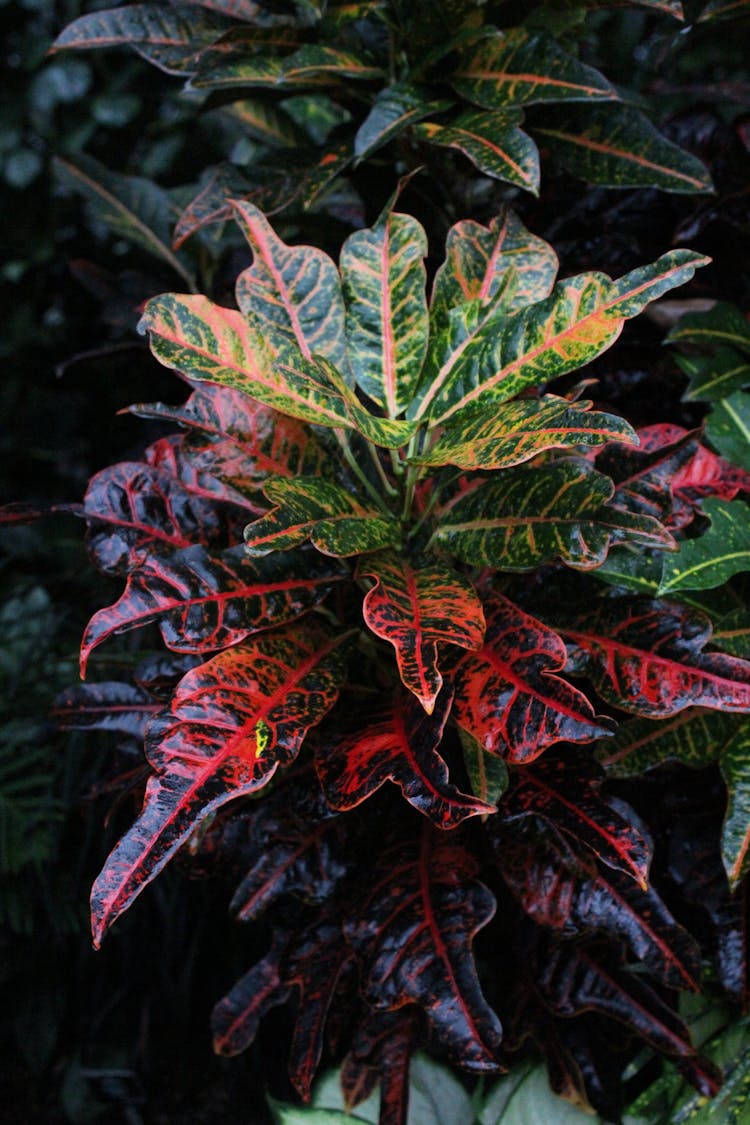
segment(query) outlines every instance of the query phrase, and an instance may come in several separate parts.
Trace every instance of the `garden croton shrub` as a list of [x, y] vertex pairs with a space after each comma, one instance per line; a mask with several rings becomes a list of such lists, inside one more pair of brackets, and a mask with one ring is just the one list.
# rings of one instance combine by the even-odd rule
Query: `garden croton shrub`
[[304, 1100], [321, 1059], [340, 1061], [347, 1100], [353, 1105], [381, 1081], [381, 1121], [405, 1121], [410, 1056], [425, 1047], [471, 1074], [499, 1073], [530, 1053], [544, 1057], [555, 1090], [614, 1118], [626, 1099], [625, 1068], [649, 1081], [654, 1057], [670, 1062], [703, 1096], [717, 1092], [721, 1074], [694, 1046], [677, 1002], [708, 979], [738, 1008], [746, 1002], [742, 889], [749, 858], [747, 619], [730, 621], [736, 568], [717, 570], [713, 600], [706, 598], [706, 553], [722, 554], [707, 522], [720, 507], [738, 513], [750, 476], [706, 445], [701, 433], [668, 422], [640, 429], [586, 397], [596, 388], [573, 374], [614, 344], [629, 318], [691, 277], [707, 259], [680, 248], [617, 279], [595, 271], [559, 280], [556, 253], [506, 209], [486, 227], [468, 219], [453, 226], [427, 298], [424, 229], [389, 205], [374, 225], [347, 238], [338, 264], [314, 246], [287, 246], [256, 206], [240, 201], [233, 212], [251, 250], [230, 308], [198, 294], [165, 294], [148, 301], [140, 324], [157, 359], [185, 379], [190, 393], [182, 405], [137, 404], [133, 413], [180, 426], [134, 459], [95, 475], [84, 500], [91, 555], [101, 570], [126, 582], [119, 600], [95, 613], [84, 634], [81, 665], [117, 635], [147, 626], [167, 649], [135, 664], [132, 682], [96, 682], [72, 689], [61, 703], [69, 724], [142, 733], [149, 770], [141, 812], [111, 853], [92, 891], [95, 944], [173, 858], [235, 877], [232, 911], [242, 923], [264, 919], [268, 950], [216, 1005], [212, 1025], [216, 1051], [234, 1055], [251, 1045], [268, 1010], [287, 1005], [289, 1075]]

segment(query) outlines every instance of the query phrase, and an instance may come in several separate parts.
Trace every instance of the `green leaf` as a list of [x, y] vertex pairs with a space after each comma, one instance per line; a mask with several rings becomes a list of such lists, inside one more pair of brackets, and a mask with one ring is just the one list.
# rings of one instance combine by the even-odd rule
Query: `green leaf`
[[645, 594], [655, 595], [662, 577], [662, 558], [657, 555], [634, 552], [625, 548], [617, 548], [610, 551], [606, 559], [597, 569], [596, 577], [610, 584]]
[[501, 308], [486, 322], [453, 364], [443, 368], [423, 397], [417, 416], [422, 417], [428, 410], [435, 424], [442, 424], [460, 410], [504, 402], [528, 388], [539, 385], [586, 364], [607, 349], [620, 335], [625, 319], [633, 317], [663, 293], [690, 280], [696, 268], [708, 263], [708, 259], [691, 251], [677, 250], [664, 255], [652, 265], [641, 267], [614, 281], [599, 273], [582, 274], [559, 283], [550, 296], [508, 317]]
[[497, 806], [501, 797], [506, 791], [510, 783], [508, 767], [502, 757], [484, 750], [477, 739], [467, 731], [459, 727], [458, 732], [462, 748], [464, 764], [469, 778], [472, 794], [487, 804]]
[[429, 328], [425, 289], [426, 277], [423, 259], [427, 252], [426, 234], [420, 224], [411, 216], [387, 212], [373, 228], [357, 231], [348, 237], [341, 251], [340, 264], [346, 308], [346, 342], [350, 365], [357, 385], [393, 419], [410, 404], [421, 370], [427, 346]]
[[722, 857], [731, 888], [733, 892], [750, 869], [750, 723], [746, 720], [737, 730], [732, 738], [721, 750], [720, 767], [727, 789], [728, 800], [726, 813], [722, 829]]
[[512, 1072], [498, 1082], [489, 1092], [478, 1117], [479, 1125], [535, 1125], [543, 1123], [558, 1125], [599, 1125], [602, 1119], [576, 1107], [552, 1091], [544, 1064], [530, 1068], [522, 1065], [513, 1068]]
[[535, 143], [519, 126], [522, 119], [521, 110], [511, 110], [495, 112], [471, 112], [463, 114], [448, 125], [425, 123], [415, 126], [414, 132], [417, 137], [438, 145], [456, 148], [471, 160], [479, 170], [492, 177], [518, 185], [538, 196], [539, 182], [539, 154]]
[[310, 539], [315, 547], [324, 554], [344, 557], [399, 544], [401, 531], [398, 521], [383, 514], [378, 508], [363, 505], [350, 489], [316, 478], [299, 477], [294, 479], [281, 479], [270, 481], [263, 487], [264, 494], [275, 506], [267, 515], [248, 525], [245, 532], [246, 547], [252, 555], [264, 555], [270, 551], [287, 549]]
[[221, 112], [240, 122], [243, 128], [251, 138], [262, 144], [277, 148], [292, 148], [300, 142], [299, 132], [293, 119], [285, 110], [274, 103], [259, 96], [236, 101], [222, 108]]
[[240, 87], [280, 90], [296, 90], [330, 84], [331, 78], [324, 73], [302, 75], [298, 77], [284, 72], [285, 59], [275, 52], [282, 51], [289, 57], [289, 51], [300, 45], [299, 32], [286, 28], [243, 27], [232, 29], [201, 53], [198, 69], [189, 84], [196, 89], [220, 89]]
[[552, 38], [543, 32], [532, 32], [520, 26], [483, 39], [465, 52], [451, 79], [455, 89], [470, 102], [488, 109], [501, 109], [538, 102], [582, 101], [586, 102], [617, 99], [617, 94], [609, 82], [597, 71], [580, 63], [575, 57], [562, 50]]
[[583, 463], [562, 462], [537, 468], [510, 469], [500, 478], [479, 484], [442, 513], [441, 522], [433, 537], [434, 544], [448, 550], [461, 560], [476, 565], [491, 565], [501, 570], [524, 571], [557, 559], [576, 569], [592, 569], [605, 559], [611, 543], [626, 539], [644, 546], [669, 546], [672, 538], [656, 520], [645, 516], [636, 516], [606, 505], [615, 490], [611, 480]]
[[736, 392], [715, 405], [707, 421], [705, 428], [705, 436], [721, 455], [729, 461], [750, 471], [750, 393]]
[[176, 216], [176, 211], [168, 194], [150, 180], [113, 173], [90, 157], [78, 153], [76, 165], [55, 156], [54, 161], [55, 172], [60, 181], [80, 194], [91, 204], [97, 217], [115, 234], [139, 246], [169, 264], [191, 290], [195, 290], [195, 282], [192, 272], [183, 259], [173, 252], [171, 245], [171, 229]]
[[750, 8], [750, 0], [710, 0], [699, 16], [699, 21], [705, 21], [741, 17], [747, 15]]
[[666, 337], [666, 342], [680, 344], [684, 343], [711, 346], [726, 346], [738, 349], [746, 354], [750, 354], [750, 325], [737, 307], [727, 302], [717, 302], [712, 309], [684, 315]]
[[377, 79], [383, 76], [382, 69], [351, 53], [329, 45], [315, 44], [306, 44], [291, 55], [284, 59], [281, 70], [281, 80], [295, 82], [306, 81], [310, 78], [325, 75], [349, 79]]
[[397, 83], [382, 90], [377, 96], [369, 113], [359, 128], [355, 137], [354, 150], [358, 163], [368, 157], [403, 131], [407, 126], [450, 107], [452, 102], [429, 100], [419, 87], [403, 83]]
[[307, 359], [312, 359], [314, 352], [323, 355], [343, 371], [346, 363], [346, 342], [344, 334], [344, 306], [338, 272], [332, 259], [321, 250], [311, 246], [288, 246], [276, 234], [265, 216], [250, 203], [236, 203], [235, 209], [236, 218], [254, 254], [253, 264], [239, 275], [236, 285], [236, 297], [239, 308], [260, 332], [280, 343], [295, 343]]
[[581, 447], [591, 448], [614, 440], [638, 445], [637, 435], [630, 425], [622, 419], [613, 415], [590, 410], [591, 401], [572, 402], [552, 395], [545, 395], [540, 400], [522, 399], [470, 414], [449, 428], [435, 445], [413, 459], [416, 463], [434, 466], [450, 464], [467, 469], [505, 469], [525, 462], [548, 450]]
[[706, 499], [702, 504], [703, 511], [711, 522], [711, 527], [699, 537], [681, 541], [678, 553], [664, 557], [662, 577], [657, 595], [671, 594], [682, 590], [711, 589], [722, 585], [737, 573], [750, 570], [750, 508], [742, 501], [729, 502], [716, 499]]
[[750, 658], [750, 610], [744, 607], [726, 614], [715, 626], [712, 639], [718, 648], [728, 653], [745, 659]]
[[564, 167], [578, 177], [593, 183], [612, 187], [649, 186], [672, 192], [707, 192], [713, 190], [710, 175], [700, 160], [663, 137], [644, 114], [630, 106], [617, 105], [608, 107], [598, 106], [587, 108], [585, 114], [573, 110], [557, 111], [549, 122], [533, 129], [542, 139], [545, 145]]
[[722, 347], [710, 355], [683, 355], [675, 357], [677, 363], [690, 380], [689, 386], [682, 397], [684, 401], [717, 401], [743, 389], [750, 383], [750, 362], [731, 348]]
[[678, 762], [694, 769], [702, 769], [716, 760], [725, 744], [732, 739], [739, 726], [748, 720], [743, 716], [693, 707], [665, 719], [635, 719], [620, 725], [612, 738], [598, 747], [597, 758], [609, 776], [619, 778], [636, 777], [667, 762]]

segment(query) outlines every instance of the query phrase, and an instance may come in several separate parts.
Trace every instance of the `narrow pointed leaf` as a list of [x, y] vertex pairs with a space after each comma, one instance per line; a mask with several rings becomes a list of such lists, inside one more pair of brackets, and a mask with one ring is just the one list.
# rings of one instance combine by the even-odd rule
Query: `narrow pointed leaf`
[[689, 707], [698, 706], [731, 712], [750, 711], [750, 662], [720, 653], [702, 651], [712, 635], [710, 622], [704, 613], [670, 602], [641, 599], [618, 599], [602, 603], [601, 608], [558, 630], [574, 646], [570, 662], [577, 672], [589, 674], [605, 699], [627, 711], [653, 718], [671, 716]]
[[612, 187], [649, 186], [672, 192], [690, 193], [712, 191], [711, 175], [699, 159], [662, 136], [644, 114], [630, 106], [587, 107], [585, 114], [574, 110], [557, 111], [540, 126], [532, 129], [546, 148], [574, 175], [589, 182]]
[[727, 302], [717, 302], [711, 309], [684, 315], [666, 337], [666, 342], [677, 344], [694, 344], [709, 347], [730, 347], [750, 356], [750, 325], [740, 309]]
[[740, 882], [750, 869], [750, 722], [745, 721], [721, 749], [720, 767], [727, 789], [727, 807], [722, 829], [722, 857], [731, 890], [735, 891]]
[[498, 1019], [482, 994], [471, 950], [473, 937], [492, 917], [496, 908], [493, 896], [482, 884], [473, 881], [474, 862], [456, 843], [438, 841], [424, 831], [420, 848], [416, 843], [384, 853], [372, 876], [372, 885], [365, 898], [360, 918], [346, 924], [346, 933], [362, 965], [364, 997], [376, 1010], [393, 1010], [412, 1002], [423, 1008], [433, 1034], [452, 1060], [471, 1071], [497, 1071], [502, 1030]]
[[239, 168], [226, 161], [205, 170], [199, 181], [197, 192], [181, 211], [176, 221], [172, 235], [172, 248], [177, 251], [195, 234], [206, 227], [230, 219], [232, 214], [231, 200], [245, 198], [250, 194], [255, 197], [262, 189], [254, 193], [247, 177]]
[[518, 109], [494, 112], [476, 112], [464, 113], [447, 125], [425, 123], [415, 126], [414, 131], [416, 136], [431, 143], [458, 149], [481, 171], [495, 178], [521, 186], [537, 195], [539, 188], [539, 156], [536, 144], [519, 126], [523, 116]]
[[81, 647], [81, 676], [93, 649], [111, 636], [153, 623], [158, 623], [165, 646], [176, 652], [210, 652], [238, 643], [251, 634], [297, 618], [325, 597], [341, 575], [330, 563], [308, 553], [269, 561], [248, 559], [241, 548], [233, 548], [220, 557], [210, 555], [198, 545], [167, 557], [150, 556], [129, 576], [125, 592], [117, 603], [95, 613], [85, 630]]
[[379, 92], [369, 113], [359, 128], [354, 140], [354, 151], [357, 162], [361, 162], [398, 135], [409, 125], [451, 106], [450, 101], [430, 101], [421, 88], [404, 83], [397, 83], [383, 89]]
[[657, 592], [662, 595], [684, 590], [711, 589], [721, 585], [737, 573], [750, 570], [750, 508], [742, 501], [727, 502], [719, 500], [706, 500], [701, 507], [711, 522], [710, 528], [698, 537], [682, 541], [678, 553], [664, 557], [661, 583]]
[[94, 684], [78, 684], [70, 687], [56, 697], [50, 716], [61, 730], [107, 730], [116, 731], [142, 738], [149, 720], [162, 708], [162, 704], [149, 692], [136, 685], [120, 682], [102, 682]]
[[271, 951], [238, 981], [227, 996], [215, 1006], [211, 1018], [211, 1028], [215, 1053], [222, 1056], [233, 1056], [245, 1050], [253, 1041], [262, 1017], [272, 1008], [286, 1002], [292, 989], [282, 978], [281, 971], [282, 960], [286, 952], [287, 940], [284, 935], [276, 935]]
[[[250, 89], [287, 90], [291, 91], [324, 86], [331, 83], [331, 78], [324, 74], [296, 76], [284, 74], [284, 59], [271, 53], [274, 45], [270, 44], [250, 54], [241, 41], [227, 40], [226, 44], [220, 43], [202, 53], [197, 70], [191, 79], [191, 87], [202, 90], [223, 90], [238, 87]], [[227, 50], [226, 45], [235, 49]]]
[[689, 375], [690, 383], [683, 396], [684, 400], [689, 402], [698, 401], [715, 402], [747, 387], [750, 383], [750, 360], [731, 348], [721, 347], [709, 356], [705, 355], [676, 356], [676, 361], [685, 374]]
[[382, 553], [360, 564], [357, 575], [373, 577], [377, 584], [366, 594], [363, 605], [364, 620], [373, 633], [394, 645], [400, 675], [403, 683], [416, 697], [428, 713], [432, 711], [443, 681], [438, 665], [438, 643], [451, 644], [470, 649], [480, 648], [485, 624], [481, 603], [470, 581], [450, 568], [437, 564], [418, 568], [394, 553]]
[[678, 762], [695, 769], [705, 768], [717, 759], [725, 743], [732, 738], [737, 729], [745, 720], [736, 715], [689, 707], [667, 720], [637, 719], [621, 724], [610, 741], [597, 750], [597, 758], [610, 777], [634, 777], [668, 762]]
[[427, 346], [428, 320], [425, 289], [426, 277], [423, 259], [427, 252], [426, 235], [420, 224], [410, 216], [388, 212], [373, 228], [355, 232], [346, 239], [341, 254], [341, 271], [346, 307], [346, 338], [349, 361], [357, 385], [393, 419], [410, 404], [419, 377]]
[[447, 830], [456, 826], [467, 817], [493, 812], [495, 807], [461, 792], [449, 782], [448, 768], [438, 751], [451, 701], [449, 693], [443, 696], [434, 715], [429, 718], [410, 696], [399, 694], [386, 706], [357, 722], [356, 727], [329, 741], [321, 741], [316, 754], [316, 767], [329, 804], [343, 811], [351, 810], [372, 795], [387, 781], [398, 785], [407, 801], [440, 828]]
[[558, 635], [497, 593], [487, 607], [488, 621], [484, 644], [480, 651], [463, 657], [452, 674], [455, 691], [453, 719], [485, 750], [519, 763], [529, 762], [555, 741], [588, 742], [610, 733], [607, 727], [597, 723], [593, 708], [585, 696], [560, 676], [566, 661], [565, 647]]
[[581, 447], [588, 448], [614, 441], [637, 444], [637, 435], [629, 424], [617, 416], [591, 410], [591, 401], [570, 402], [552, 395], [543, 395], [540, 400], [521, 399], [473, 412], [447, 429], [436, 444], [412, 459], [417, 463], [436, 466], [451, 464], [466, 469], [505, 469], [525, 462], [548, 450]]
[[662, 256], [654, 264], [634, 270], [614, 282], [602, 273], [582, 274], [559, 283], [549, 297], [508, 317], [489, 319], [456, 364], [426, 394], [420, 412], [428, 410], [435, 423], [441, 423], [467, 407], [507, 401], [524, 389], [539, 385], [592, 361], [619, 337], [625, 320], [638, 314], [648, 303], [674, 287], [686, 283], [708, 259], [690, 251], [676, 250]]
[[383, 78], [383, 72], [381, 68], [361, 56], [327, 44], [311, 44], [306, 44], [284, 59], [281, 70], [281, 81], [301, 82], [324, 75], [348, 79], [369, 80]]
[[706, 437], [722, 456], [736, 465], [741, 466], [750, 472], [750, 394], [740, 391], [733, 394], [714, 405], [705, 428]]
[[272, 101], [259, 96], [235, 101], [223, 108], [223, 112], [242, 124], [243, 128], [251, 138], [262, 144], [281, 149], [293, 148], [300, 143], [300, 132], [292, 117], [282, 108]]
[[719, 649], [733, 655], [746, 659], [750, 658], [750, 608], [743, 607], [732, 611], [721, 618], [715, 626], [712, 639], [712, 644]]
[[259, 331], [283, 342], [296, 344], [308, 360], [316, 353], [325, 356], [343, 371], [345, 367], [344, 309], [338, 272], [332, 260], [322, 251], [310, 246], [287, 246], [276, 234], [264, 215], [251, 204], [237, 203], [235, 209], [236, 218], [253, 251], [254, 263], [239, 276], [236, 287], [237, 302], [240, 309]]
[[538, 102], [613, 100], [618, 95], [605, 77], [593, 68], [584, 65], [557, 45], [554, 39], [542, 32], [533, 32], [517, 26], [483, 39], [474, 47], [466, 51], [452, 77], [452, 83], [459, 93], [474, 104], [490, 109], [498, 109]]
[[364, 504], [348, 488], [317, 478], [298, 478], [291, 480], [276, 480], [268, 482], [263, 493], [275, 506], [268, 515], [248, 525], [245, 536], [248, 551], [255, 556], [287, 549], [310, 539], [316, 548], [325, 554], [345, 557], [368, 551], [375, 551], [400, 542], [401, 530], [398, 521], [384, 514], [370, 503]]
[[635, 516], [607, 504], [615, 491], [610, 479], [590, 469], [585, 463], [562, 462], [537, 468], [510, 469], [499, 479], [481, 484], [446, 510], [434, 535], [434, 542], [464, 561], [476, 565], [490, 565], [503, 570], [529, 570], [544, 563], [559, 560], [575, 569], [591, 569], [603, 562], [612, 543], [627, 540], [643, 546], [670, 547], [673, 540], [658, 522], [647, 516]]
[[463, 753], [463, 760], [469, 779], [472, 793], [481, 801], [496, 806], [510, 784], [510, 777], [508, 769], [503, 759], [494, 754], [487, 752], [473, 736], [459, 726], [458, 731]]
[[346, 671], [345, 638], [333, 639], [303, 624], [260, 636], [224, 652], [187, 674], [179, 685], [169, 708], [150, 724], [145, 752], [155, 772], [148, 784], [142, 813], [112, 852], [91, 891], [94, 940], [98, 947], [109, 927], [177, 852], [200, 822], [230, 800], [262, 789], [279, 766], [294, 759], [309, 728], [319, 722], [335, 701]]

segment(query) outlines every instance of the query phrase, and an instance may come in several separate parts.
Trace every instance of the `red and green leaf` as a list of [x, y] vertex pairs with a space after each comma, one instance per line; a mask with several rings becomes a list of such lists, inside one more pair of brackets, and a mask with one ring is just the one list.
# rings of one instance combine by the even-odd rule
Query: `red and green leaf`
[[489, 176], [521, 186], [537, 195], [539, 187], [539, 155], [535, 142], [518, 126], [522, 120], [522, 111], [510, 109], [502, 111], [484, 111], [463, 113], [448, 124], [424, 123], [414, 126], [414, 132], [417, 137], [433, 144], [454, 148], [460, 151], [482, 172]]
[[247, 526], [245, 534], [247, 548], [252, 555], [261, 555], [294, 547], [309, 539], [317, 549], [325, 554], [346, 557], [398, 544], [402, 530], [396, 518], [384, 514], [370, 502], [364, 503], [346, 487], [312, 477], [268, 481], [263, 493], [275, 506], [267, 515]]
[[455, 693], [452, 715], [460, 727], [474, 738], [483, 749], [518, 763], [530, 762], [554, 742], [588, 742], [610, 733], [607, 727], [597, 722], [593, 708], [585, 696], [560, 676], [566, 661], [565, 645], [557, 634], [521, 610], [502, 595], [495, 594], [487, 605], [487, 630], [483, 646], [479, 652], [462, 657], [452, 677]]
[[56, 697], [50, 715], [61, 730], [100, 730], [115, 731], [142, 738], [148, 722], [163, 706], [152, 694], [141, 686], [122, 682], [109, 681], [93, 684], [77, 684], [70, 687]]
[[319, 44], [307, 43], [283, 60], [280, 77], [281, 82], [305, 82], [325, 76], [348, 79], [367, 80], [383, 78], [383, 70], [362, 56], [328, 44]]
[[407, 801], [440, 828], [451, 829], [467, 817], [494, 812], [494, 807], [461, 792], [449, 782], [448, 768], [438, 752], [452, 698], [446, 692], [438, 703], [438, 711], [429, 718], [409, 695], [399, 693], [349, 730], [337, 733], [334, 739], [321, 740], [316, 752], [316, 768], [329, 805], [345, 812], [362, 803], [388, 781], [398, 785]]
[[373, 633], [394, 645], [401, 680], [430, 714], [444, 681], [438, 667], [438, 643], [451, 644], [470, 649], [480, 648], [484, 632], [484, 617], [481, 603], [470, 581], [450, 568], [439, 564], [415, 566], [403, 557], [389, 551], [359, 564], [358, 575], [375, 578], [377, 584], [366, 594], [363, 605], [364, 620]]
[[138, 819], [116, 846], [92, 888], [92, 919], [95, 945], [99, 946], [107, 930], [169, 861], [203, 820], [229, 801], [254, 792], [266, 785], [277, 769], [294, 759], [309, 728], [317, 724], [334, 704], [346, 673], [347, 635], [331, 640], [323, 631], [302, 624], [264, 635], [225, 651], [187, 674], [180, 683], [169, 708], [150, 723], [145, 752], [155, 772], [147, 786], [143, 809]]

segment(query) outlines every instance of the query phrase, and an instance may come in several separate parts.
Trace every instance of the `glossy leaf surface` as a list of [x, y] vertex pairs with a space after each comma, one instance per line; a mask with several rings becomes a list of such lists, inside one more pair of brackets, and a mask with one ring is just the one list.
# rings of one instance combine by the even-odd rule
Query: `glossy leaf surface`
[[750, 570], [750, 508], [742, 501], [727, 502], [719, 500], [706, 500], [701, 507], [712, 525], [703, 535], [681, 542], [679, 552], [664, 559], [661, 583], [657, 592], [662, 595], [684, 590], [709, 589], [722, 585], [737, 573]]
[[722, 857], [731, 889], [736, 890], [740, 882], [750, 869], [750, 722], [744, 721], [722, 748], [720, 761], [721, 771], [727, 788], [728, 802], [722, 830]]
[[425, 123], [415, 126], [415, 135], [433, 144], [455, 148], [464, 154], [479, 170], [487, 175], [524, 187], [536, 195], [539, 187], [539, 155], [535, 143], [519, 126], [522, 116], [520, 111], [507, 110], [495, 112], [476, 112], [464, 113], [447, 125]]
[[722, 748], [744, 721], [740, 716], [690, 706], [668, 720], [636, 719], [621, 724], [607, 745], [597, 749], [597, 758], [608, 774], [614, 777], [630, 777], [639, 775], [668, 762], [679, 762], [692, 768], [700, 769], [710, 765], [720, 755]]
[[254, 1038], [262, 1017], [273, 1007], [284, 1003], [290, 995], [291, 988], [282, 978], [282, 960], [286, 951], [287, 942], [284, 935], [278, 934], [275, 938], [271, 951], [236, 983], [229, 995], [217, 1004], [212, 1014], [211, 1025], [214, 1051], [219, 1055], [232, 1056], [244, 1050]]
[[666, 342], [677, 344], [692, 344], [707, 347], [730, 347], [750, 356], [750, 326], [740, 310], [735, 306], [727, 302], [718, 302], [710, 310], [686, 314], [680, 318], [677, 324], [668, 334]]
[[162, 708], [162, 704], [149, 692], [137, 685], [113, 681], [107, 681], [94, 684], [77, 684], [70, 687], [56, 697], [51, 714], [57, 725], [64, 730], [107, 730], [120, 732], [142, 738], [149, 720]]
[[428, 100], [420, 88], [406, 83], [396, 83], [382, 89], [377, 95], [370, 111], [356, 133], [354, 144], [354, 152], [358, 161], [364, 160], [397, 136], [409, 125], [449, 106], [451, 102]]
[[715, 405], [708, 419], [705, 430], [706, 436], [711, 443], [724, 457], [750, 472], [750, 394], [743, 392], [736, 392]]

